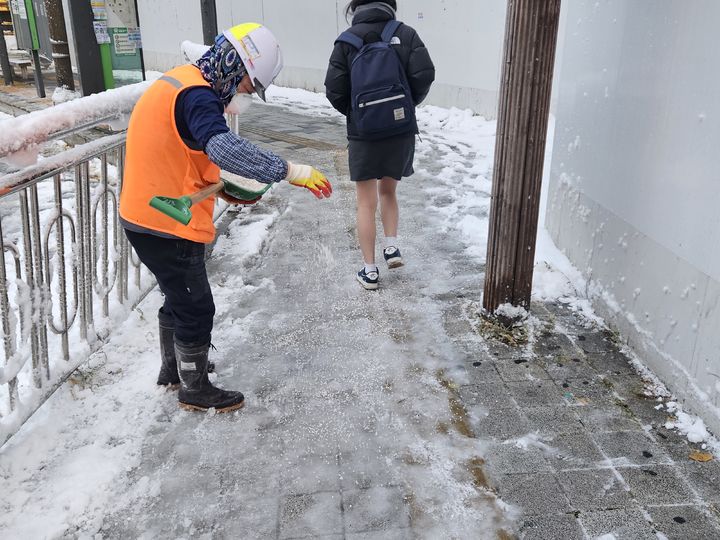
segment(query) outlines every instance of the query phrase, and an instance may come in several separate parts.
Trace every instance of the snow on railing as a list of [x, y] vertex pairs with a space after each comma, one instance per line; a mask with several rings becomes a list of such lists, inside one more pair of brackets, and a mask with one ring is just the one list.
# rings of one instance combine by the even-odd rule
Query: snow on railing
[[132, 305], [155, 285], [151, 276], [142, 270], [122, 231], [117, 213], [125, 150], [125, 134], [116, 134], [71, 149], [41, 161], [35, 165], [0, 178], [0, 255], [0, 337], [0, 417], [0, 446], [4, 443], [91, 353], [108, 337], [113, 325], [121, 322]]
[[133, 254], [120, 225], [118, 211], [119, 194], [124, 162], [125, 132], [111, 135], [38, 159], [38, 155], [48, 141], [74, 135], [98, 124], [108, 124], [115, 129], [125, 129], [134, 105], [151, 82], [144, 82], [67, 102], [22, 116], [0, 121], [0, 159], [23, 169], [0, 176], [0, 360], [0, 446], [4, 443], [91, 353], [101, 345], [115, 322], [121, 321], [129, 308], [154, 286], [154, 281]]
[[123, 128], [136, 102], [153, 81], [145, 81], [70, 101], [52, 107], [9, 119], [0, 120], [0, 158], [24, 166], [36, 162], [40, 145], [51, 139], [70, 134], [74, 131], [102, 123], [108, 123]]

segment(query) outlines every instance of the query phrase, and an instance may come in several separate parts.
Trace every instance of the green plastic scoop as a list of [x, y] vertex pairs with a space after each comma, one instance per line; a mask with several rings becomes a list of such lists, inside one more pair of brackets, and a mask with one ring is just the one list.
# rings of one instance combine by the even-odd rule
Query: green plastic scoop
[[255, 189], [240, 185], [237, 181], [233, 181], [229, 179], [222, 179], [219, 183], [213, 184], [193, 194], [175, 198], [160, 196], [155, 196], [149, 201], [150, 206], [186, 226], [192, 219], [191, 207], [214, 194], [222, 190], [227, 194], [237, 199], [250, 201], [259, 198], [272, 187], [272, 183], [266, 184], [257, 183], [260, 189]]

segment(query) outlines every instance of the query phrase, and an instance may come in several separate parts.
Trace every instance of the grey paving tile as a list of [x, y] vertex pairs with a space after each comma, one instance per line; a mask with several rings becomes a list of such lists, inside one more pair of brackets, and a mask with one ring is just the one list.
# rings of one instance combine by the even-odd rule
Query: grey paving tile
[[[626, 375], [630, 375], [637, 376], [636, 372], [630, 363], [629, 358], [619, 351], [614, 349], [610, 349], [603, 352], [588, 352], [586, 355], [586, 361], [595, 370], [600, 373], [617, 376]], [[580, 348], [583, 348], [583, 344], [579, 343]]]
[[622, 397], [626, 397], [632, 395], [638, 395], [642, 394], [644, 385], [641, 379], [635, 374], [622, 373], [620, 374], [598, 372], [598, 376], [608, 388], [612, 390]]
[[553, 448], [554, 453], [547, 458], [550, 463], [556, 470], [563, 470], [593, 468], [601, 465], [604, 460], [603, 454], [598, 449], [595, 445], [590, 435], [582, 432], [561, 434], [546, 443]]
[[611, 469], [592, 469], [579, 471], [565, 471], [557, 473], [558, 479], [570, 502], [572, 509], [584, 511], [613, 509], [625, 507], [631, 502], [631, 496], [624, 483]]
[[[552, 319], [566, 327], [573, 328], [580, 325], [583, 321], [577, 312], [574, 311], [570, 305], [558, 301], [556, 302], [547, 302], [543, 304]], [[585, 328], [581, 328], [582, 332], [588, 332], [589, 330]]]
[[472, 430], [476, 437], [483, 439], [491, 438], [501, 440], [519, 437], [533, 431], [533, 427], [519, 410], [515, 407], [509, 409], [489, 408], [478, 407], [476, 408], [467, 408], [470, 415], [470, 423]]
[[285, 459], [280, 462], [283, 470], [280, 488], [282, 494], [300, 494], [324, 491], [336, 491], [340, 489], [340, 471], [337, 456], [333, 454], [327, 455], [307, 454], [294, 459]]
[[564, 335], [554, 332], [543, 332], [539, 334], [533, 346], [533, 350], [538, 357], [545, 359], [553, 358], [559, 355], [573, 356], [579, 352], [571, 341]]
[[511, 441], [507, 441], [503, 443], [495, 443], [488, 446], [483, 455], [485, 461], [486, 469], [495, 480], [506, 474], [517, 473], [549, 472], [552, 470], [546, 459], [542, 450], [534, 446], [524, 447], [517, 445]]
[[390, 539], [395, 540], [410, 540], [416, 537], [412, 533], [411, 529], [386, 529], [379, 531], [373, 531], [357, 533], [348, 533], [345, 538], [348, 540], [386, 540]]
[[494, 361], [477, 356], [479, 357], [469, 358], [466, 362], [466, 373], [467, 371], [469, 381], [473, 384], [477, 384], [488, 383], [497, 384], [502, 382]]
[[283, 538], [283, 540], [344, 540], [345, 536], [341, 534], [321, 534], [319, 535], [313, 534], [309, 535], [301, 536], [291, 536], [287, 538]]
[[666, 465], [655, 465], [644, 467], [620, 468], [616, 469], [627, 482], [635, 499], [641, 504], [667, 505], [672, 504], [692, 504], [696, 502], [693, 494], [680, 476], [677, 468]]
[[352, 490], [343, 492], [343, 504], [346, 529], [347, 534], [374, 531], [383, 531], [408, 528], [410, 524], [409, 509], [405, 495], [400, 488], [392, 487], [376, 487], [365, 490]]
[[550, 375], [544, 370], [543, 363], [536, 358], [526, 358], [499, 359], [496, 363], [496, 368], [501, 378], [507, 382], [517, 382], [538, 380], [546, 380], [550, 379]]
[[613, 352], [617, 351], [617, 347], [613, 340], [613, 336], [610, 332], [604, 331], [580, 331], [575, 332], [574, 340], [580, 350], [587, 354]]
[[519, 506], [523, 511], [525, 515], [531, 515], [564, 512], [571, 510], [569, 504], [554, 475], [549, 473], [537, 473], [533, 474], [518, 474], [504, 475], [500, 480], [496, 488], [498, 494], [505, 502]]
[[632, 464], [642, 466], [654, 464], [671, 464], [671, 459], [659, 446], [655, 444], [644, 431], [622, 431], [617, 432], [594, 433], [593, 437], [601, 449], [616, 466]]
[[634, 393], [626, 393], [622, 392], [623, 405], [636, 416], [643, 425], [653, 425], [660, 426], [665, 424], [667, 419], [667, 413], [662, 410], [658, 409], [658, 402], [656, 399], [642, 396]]
[[462, 403], [468, 406], [482, 406], [488, 408], [500, 408], [507, 409], [515, 407], [515, 403], [512, 399], [507, 389], [504, 385], [500, 385], [489, 383], [461, 386], [458, 392]]
[[613, 431], [638, 431], [642, 430], [642, 426], [633, 414], [622, 407], [613, 405], [607, 405], [593, 406], [592, 404], [584, 407], [574, 407], [573, 410], [578, 416], [585, 427], [592, 433], [599, 433]]
[[341, 509], [341, 496], [339, 492], [321, 492], [310, 494], [292, 495], [281, 498], [279, 538], [282, 539], [343, 533], [343, 523]]
[[563, 405], [559, 406], [531, 407], [522, 409], [533, 431], [543, 436], [553, 436], [565, 433], [573, 433], [586, 431], [584, 427], [573, 408]]
[[720, 536], [720, 528], [717, 521], [706, 508], [698, 506], [667, 506], [665, 507], [648, 507], [647, 511], [652, 519], [655, 529], [663, 534], [670, 540], [717, 540]]
[[596, 377], [591, 379], [571, 379], [565, 380], [557, 384], [562, 390], [562, 396], [569, 405], [581, 407], [588, 406], [597, 406], [610, 405], [615, 403], [617, 399], [613, 389], [609, 387], [600, 379]]
[[369, 449], [365, 451], [343, 452], [340, 456], [340, 465], [341, 485], [343, 490], [367, 489], [371, 487], [377, 487], [388, 486], [399, 483], [401, 479], [398, 476], [398, 468], [392, 465], [396, 458], [392, 450]]
[[661, 425], [654, 425], [650, 431], [656, 441], [673, 460], [681, 464], [689, 462], [689, 456], [697, 448], [688, 441], [686, 437], [672, 430], [667, 429]]
[[523, 357], [527, 357], [528, 353], [523, 346], [513, 346], [500, 341], [488, 337], [485, 341], [488, 353], [493, 357], [499, 359], [503, 359]]
[[444, 330], [450, 335], [466, 335], [472, 332], [473, 328], [464, 311], [462, 306], [456, 304], [451, 306], [443, 312], [442, 318]]
[[230, 460], [229, 462], [221, 466], [220, 478], [219, 482], [220, 488], [224, 493], [243, 493], [244, 496], [265, 498], [275, 496], [279, 493], [280, 479], [280, 472], [276, 466], [275, 470], [264, 466], [246, 470], [243, 466], [243, 475], [227, 474], [227, 470], [233, 470], [233, 464]]
[[561, 390], [551, 381], [544, 381], [539, 380], [530, 382], [517, 382], [507, 383], [507, 387], [520, 408], [536, 407], [552, 405], [560, 405], [564, 403]]
[[612, 535], [619, 540], [658, 540], [652, 526], [648, 522], [639, 508], [629, 507], [629, 508], [592, 512], [585, 512], [580, 514], [580, 519], [589, 537], [595, 539], [607, 535]]
[[519, 536], [520, 540], [584, 540], [585, 536], [576, 517], [572, 514], [558, 514], [530, 516], [521, 520], [519, 528]]
[[597, 374], [596, 370], [582, 358], [579, 352], [574, 356], [564, 355], [558, 355], [547, 359], [545, 370], [554, 381], [564, 381], [568, 379], [593, 379]]
[[250, 497], [237, 496], [229, 500], [233, 501], [224, 508], [225, 512], [220, 514], [220, 518], [216, 517], [215, 522], [217, 527], [211, 537], [216, 538], [247, 538], [253, 540], [265, 540], [269, 538], [277, 538], [279, 524], [278, 519], [278, 510], [279, 500], [275, 498], [267, 499], [257, 499]]
[[720, 503], [720, 462], [714, 461], [706, 463], [693, 462], [686, 459], [679, 463], [681, 473], [698, 493], [703, 500], [709, 503]]

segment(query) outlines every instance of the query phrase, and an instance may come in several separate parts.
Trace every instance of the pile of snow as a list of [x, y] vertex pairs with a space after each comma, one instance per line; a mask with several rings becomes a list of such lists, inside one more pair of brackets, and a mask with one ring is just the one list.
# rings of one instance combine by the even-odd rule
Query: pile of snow
[[709, 440], [711, 436], [707, 430], [703, 420], [699, 418], [683, 412], [679, 404], [675, 402], [668, 402], [666, 406], [667, 411], [675, 416], [675, 420], [670, 420], [666, 423], [665, 427], [669, 429], [675, 429], [687, 437], [690, 442], [697, 443], [703, 443]]
[[77, 91], [70, 90], [65, 87], [56, 87], [51, 98], [54, 105], [56, 105], [77, 99], [81, 97], [81, 93]]
[[648, 367], [644, 365], [635, 353], [628, 347], [624, 347], [622, 351], [624, 355], [628, 357], [633, 368], [641, 376], [643, 383], [643, 394], [649, 398], [655, 398], [658, 402], [656, 409], [667, 411], [669, 418], [664, 427], [675, 431], [684, 436], [692, 443], [699, 444], [702, 449], [711, 451], [716, 457], [720, 458], [720, 441], [708, 431], [703, 420], [697, 416], [686, 413], [666, 386]]

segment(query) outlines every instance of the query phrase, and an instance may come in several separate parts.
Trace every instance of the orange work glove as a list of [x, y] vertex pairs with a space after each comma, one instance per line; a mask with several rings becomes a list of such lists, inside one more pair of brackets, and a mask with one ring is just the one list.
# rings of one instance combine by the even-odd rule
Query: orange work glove
[[300, 165], [288, 162], [288, 172], [286, 179], [292, 185], [309, 189], [318, 199], [329, 198], [332, 192], [332, 187], [330, 183], [322, 173], [308, 165]]

